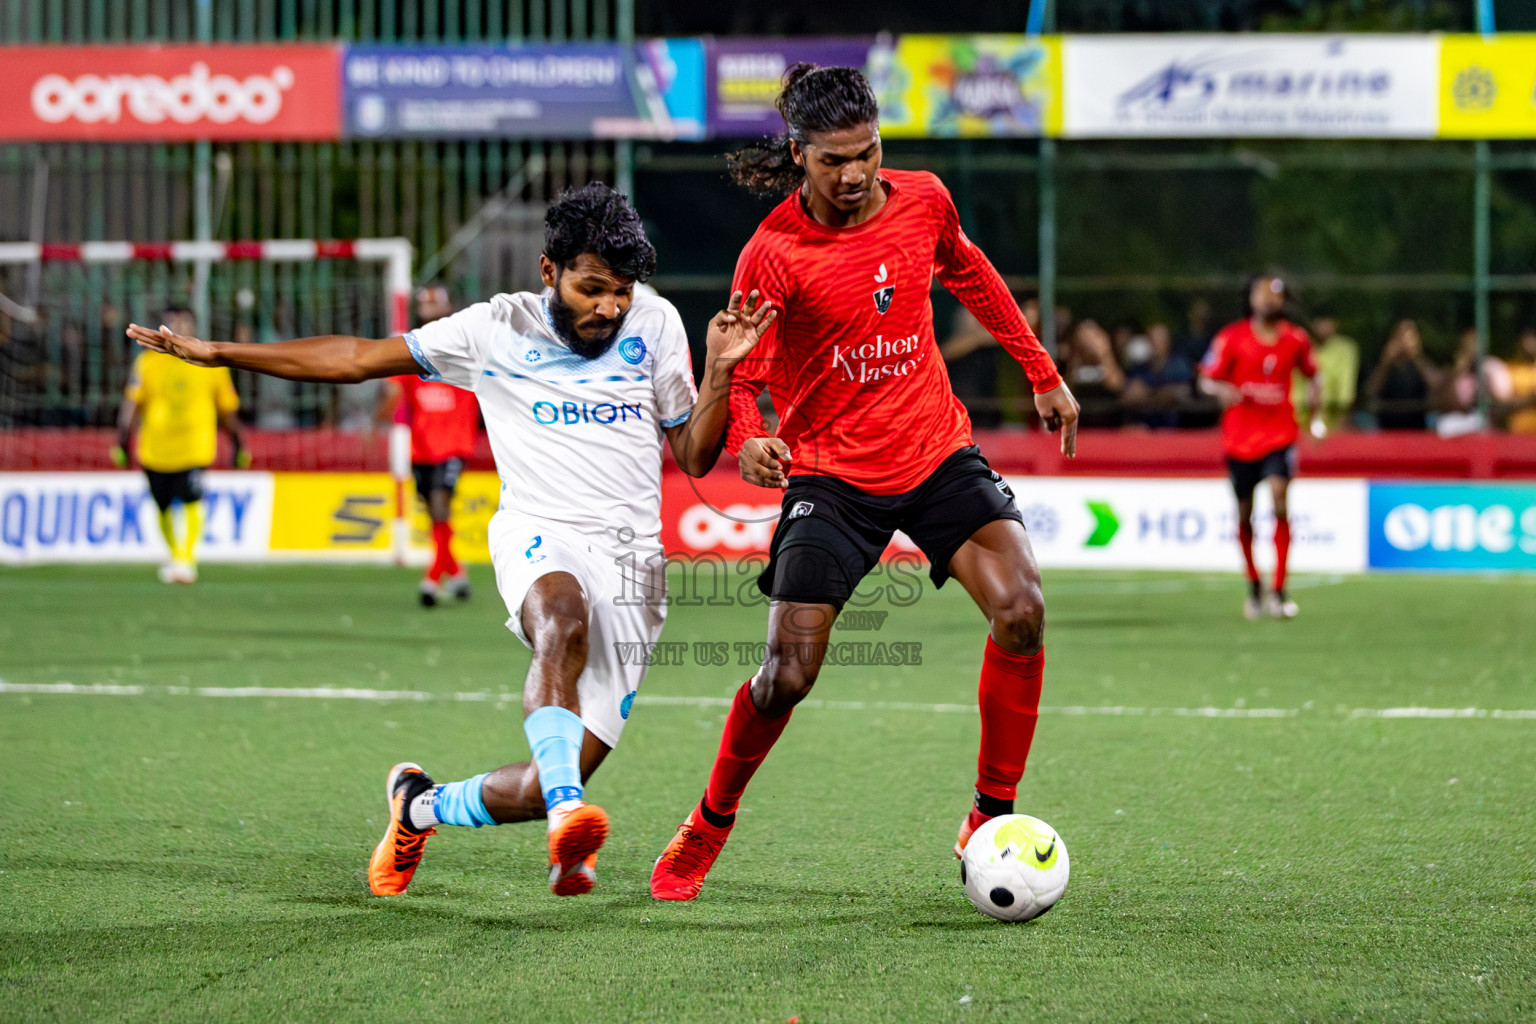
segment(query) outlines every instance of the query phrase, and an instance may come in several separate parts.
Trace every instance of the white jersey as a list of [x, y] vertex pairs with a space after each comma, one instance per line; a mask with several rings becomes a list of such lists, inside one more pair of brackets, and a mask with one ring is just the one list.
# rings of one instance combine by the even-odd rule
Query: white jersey
[[629, 529], [636, 538], [659, 538], [663, 429], [687, 421], [697, 395], [686, 334], [674, 305], [649, 290], [636, 292], [614, 343], [602, 356], [588, 361], [576, 355], [558, 336], [549, 315], [546, 292], [501, 294], [404, 335], [426, 380], [439, 380], [473, 391], [479, 400], [501, 482], [500, 509], [571, 525], [591, 535]]

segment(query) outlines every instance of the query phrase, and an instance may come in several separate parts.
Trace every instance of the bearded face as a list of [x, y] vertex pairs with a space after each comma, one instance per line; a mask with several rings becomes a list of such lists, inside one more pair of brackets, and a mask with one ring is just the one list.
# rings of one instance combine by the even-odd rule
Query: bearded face
[[548, 267], [545, 281], [552, 286], [548, 304], [551, 321], [558, 336], [576, 355], [589, 360], [600, 357], [611, 347], [620, 332], [633, 298], [634, 281], [618, 277], [598, 258], [584, 253], [566, 267]]

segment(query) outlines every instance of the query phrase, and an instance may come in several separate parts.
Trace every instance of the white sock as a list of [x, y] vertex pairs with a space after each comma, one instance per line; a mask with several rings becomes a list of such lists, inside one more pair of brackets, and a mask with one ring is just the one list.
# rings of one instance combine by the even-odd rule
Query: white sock
[[435, 827], [439, 822], [435, 813], [434, 807], [437, 790], [442, 787], [435, 786], [426, 790], [411, 802], [407, 809], [407, 817], [413, 827], [420, 831]]
[[572, 811], [583, 805], [583, 800], [573, 799], [560, 802], [547, 811], [548, 830], [553, 831], [564, 817]]

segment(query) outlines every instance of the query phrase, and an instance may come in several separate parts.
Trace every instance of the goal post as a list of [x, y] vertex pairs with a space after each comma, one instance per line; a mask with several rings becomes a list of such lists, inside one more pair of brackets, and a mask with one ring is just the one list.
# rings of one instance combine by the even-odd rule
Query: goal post
[[[126, 368], [105, 325], [108, 307], [125, 317], [151, 315], [167, 294], [185, 294], [191, 268], [205, 264], [218, 275], [223, 310], [243, 309], [243, 313], [224, 312], [200, 329], [217, 338], [243, 315], [247, 335], [256, 341], [324, 333], [403, 334], [411, 328], [412, 246], [405, 237], [344, 239], [278, 239], [235, 241], [91, 241], [75, 243], [0, 242], [0, 316], [29, 333], [31, 358], [54, 366], [47, 382], [0, 381], [0, 423], [102, 426], [116, 405]], [[274, 429], [296, 429], [335, 418], [334, 403], [303, 385], [291, 392], [256, 383], [256, 417], [272, 417]], [[389, 469], [396, 482], [391, 530], [393, 558], [402, 565], [409, 558], [409, 429], [398, 422], [390, 428]], [[354, 264], [355, 270], [329, 270], [339, 264]], [[253, 331], [252, 320], [266, 325]]]

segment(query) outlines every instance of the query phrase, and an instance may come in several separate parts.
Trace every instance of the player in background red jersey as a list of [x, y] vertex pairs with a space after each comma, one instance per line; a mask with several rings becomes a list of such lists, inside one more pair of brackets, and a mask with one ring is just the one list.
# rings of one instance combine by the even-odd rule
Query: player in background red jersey
[[[782, 511], [759, 587], [771, 598], [766, 661], [735, 696], [706, 791], [655, 865], [650, 890], [657, 899], [692, 900], [729, 834], [744, 788], [817, 678], [831, 630], [842, 607], [899, 528], [929, 557], [934, 584], [956, 577], [991, 623], [980, 670], [981, 741], [974, 801], [958, 832], [956, 855], [983, 820], [1010, 811], [1035, 730], [1043, 668], [1043, 605], [1039, 573], [1011, 491], [975, 448], [966, 411], [952, 391], [934, 335], [930, 288], [935, 275], [1020, 362], [1033, 385], [1036, 409], [1049, 428], [1062, 430], [1062, 450], [1074, 455], [1077, 405], [997, 272], [961, 229], [949, 193], [932, 173], [882, 170], [877, 103], [865, 77], [855, 69], [801, 64], [788, 70], [778, 102], [787, 134], [733, 154], [732, 173], [756, 192], [789, 196], [765, 219], [740, 256], [734, 286], [757, 289], [781, 314], [756, 351], [735, 368], [730, 394], [731, 418], [727, 442], [748, 482], [784, 490]], [[778, 436], [768, 436], [756, 402], [766, 385], [781, 417]]]
[[[1250, 280], [1247, 300], [1249, 316], [1224, 328], [1216, 335], [1200, 366], [1200, 389], [1219, 398], [1224, 408], [1221, 427], [1227, 463], [1238, 506], [1238, 534], [1249, 585], [1243, 613], [1251, 621], [1268, 614], [1276, 618], [1293, 619], [1299, 610], [1285, 590], [1290, 536], [1287, 499], [1289, 483], [1296, 473], [1297, 417], [1290, 398], [1293, 371], [1314, 379], [1318, 371], [1307, 331], [1282, 317], [1289, 294], [1281, 277], [1261, 273]], [[1267, 481], [1273, 499], [1276, 563], [1272, 591], [1265, 596], [1253, 555], [1253, 494], [1260, 481]], [[1317, 407], [1315, 379], [1309, 405]]]
[[[464, 461], [473, 454], [480, 420], [479, 408], [473, 393], [444, 383], [425, 381], [412, 374], [388, 379], [383, 406], [410, 427], [412, 472], [417, 490], [426, 504], [432, 524], [434, 556], [419, 586], [419, 598], [424, 607], [434, 607], [445, 592], [462, 601], [472, 596], [469, 577], [452, 553], [451, 505]], [[455, 313], [447, 288], [441, 285], [428, 285], [417, 290], [415, 316], [418, 326]]]

